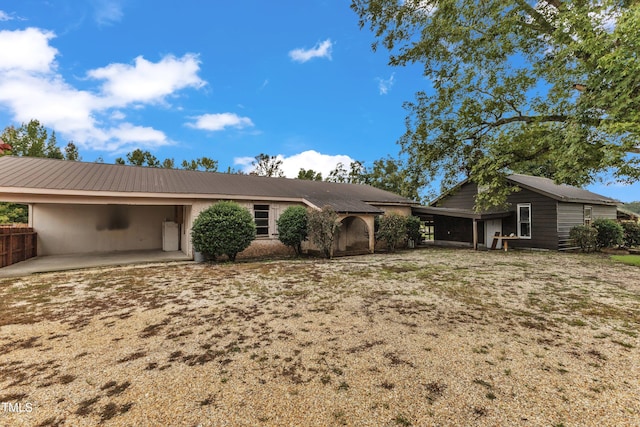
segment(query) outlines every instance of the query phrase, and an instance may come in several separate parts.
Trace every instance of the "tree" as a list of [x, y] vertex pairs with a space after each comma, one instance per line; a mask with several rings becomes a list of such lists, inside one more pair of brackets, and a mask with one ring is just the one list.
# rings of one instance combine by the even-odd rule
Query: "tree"
[[333, 254], [333, 244], [337, 233], [341, 225], [338, 220], [338, 216], [334, 209], [329, 206], [325, 206], [320, 210], [308, 210], [308, 234], [310, 239], [323, 253], [326, 258], [332, 258]]
[[[49, 133], [45, 127], [37, 120], [33, 119], [26, 124], [23, 123], [17, 130], [14, 126], [9, 126], [5, 128], [0, 138], [2, 140], [11, 147], [11, 154], [19, 156], [75, 160], [67, 156], [71, 155], [72, 157], [75, 153], [68, 153], [66, 158], [57, 144], [57, 138], [55, 132]], [[75, 154], [77, 157], [77, 147]]]
[[146, 150], [142, 150], [138, 148], [131, 152], [127, 153], [126, 157], [126, 161], [120, 157], [115, 159], [115, 164], [127, 164], [135, 166], [143, 166], [157, 168], [161, 167], [161, 163], [150, 151]]
[[389, 252], [395, 252], [396, 249], [399, 243], [403, 241], [407, 236], [406, 217], [395, 213], [389, 213], [379, 217], [379, 227], [376, 233], [376, 239], [385, 242]]
[[367, 176], [366, 183], [377, 188], [395, 193], [409, 199], [418, 201], [422, 198], [419, 193], [420, 188], [426, 185], [424, 174], [419, 171], [413, 172], [399, 160], [388, 157], [387, 158], [375, 160], [371, 169], [367, 171]]
[[195, 160], [188, 161], [184, 160], [182, 163], [182, 169], [191, 170], [203, 170], [209, 172], [217, 172], [218, 166], [218, 161], [212, 159], [207, 157], [203, 157]]
[[317, 172], [312, 169], [305, 170], [304, 168], [301, 168], [298, 174], [297, 179], [307, 180], [322, 181], [322, 174], [319, 172]]
[[367, 171], [362, 161], [354, 161], [349, 164], [349, 169], [346, 168], [342, 162], [338, 162], [334, 170], [331, 171], [325, 181], [342, 183], [363, 184], [367, 183]]
[[66, 160], [75, 161], [81, 161], [82, 159], [79, 153], [77, 146], [71, 141], [70, 141], [65, 148], [65, 156], [64, 156]]
[[282, 168], [283, 161], [276, 156], [270, 156], [266, 154], [262, 153], [256, 156], [254, 161], [252, 162], [252, 166], [254, 166], [252, 173], [260, 176], [275, 177], [283, 177], [284, 175]]
[[308, 216], [306, 208], [302, 206], [290, 206], [282, 212], [277, 221], [278, 231], [278, 239], [284, 244], [293, 248], [296, 256], [300, 256], [302, 252], [302, 242], [307, 239], [308, 231]]
[[495, 191], [480, 193], [478, 207], [503, 204], [510, 190], [504, 177], [511, 172], [535, 172], [565, 184], [582, 185], [590, 183], [598, 172], [611, 171], [617, 181], [632, 182], [640, 179], [640, 63], [637, 59], [640, 48], [640, 4], [635, 1], [606, 0], [571, 2], [556, 0], [537, 1], [461, 0], [454, 2], [438, 0], [352, 0], [352, 7], [359, 16], [361, 27], [369, 26], [376, 36], [374, 51], [381, 45], [390, 51], [390, 64], [394, 66], [421, 64], [430, 85], [416, 93], [416, 99], [405, 104], [408, 114], [405, 133], [399, 142], [411, 165], [423, 170], [431, 180], [443, 173], [442, 185], [446, 188], [466, 177]]
[[628, 210], [632, 212], [640, 214], [640, 201], [633, 201], [635, 202], [625, 203], [623, 207]]
[[191, 234], [194, 247], [196, 251], [206, 254], [214, 258], [221, 255], [227, 255], [230, 261], [235, 261], [237, 254], [247, 248], [256, 237], [256, 227], [250, 212], [235, 202], [223, 201], [217, 203], [200, 213], [194, 222]]

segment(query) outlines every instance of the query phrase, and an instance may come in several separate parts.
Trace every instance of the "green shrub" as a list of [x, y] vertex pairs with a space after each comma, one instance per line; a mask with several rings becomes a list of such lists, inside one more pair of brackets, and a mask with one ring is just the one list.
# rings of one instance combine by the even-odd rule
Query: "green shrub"
[[301, 254], [301, 243], [307, 238], [308, 232], [308, 216], [306, 208], [302, 206], [290, 206], [282, 213], [277, 221], [278, 231], [278, 239], [284, 244], [293, 248], [297, 257]]
[[23, 205], [17, 204], [4, 202], [0, 202], [0, 224], [24, 223], [28, 223], [28, 205]]
[[234, 262], [237, 254], [247, 248], [256, 237], [256, 227], [250, 212], [236, 203], [228, 201], [224, 201], [215, 204], [200, 213], [194, 222], [191, 235], [195, 250], [214, 258], [221, 255], [227, 255], [229, 259]]
[[406, 217], [393, 213], [383, 215], [379, 219], [379, 227], [376, 233], [376, 238], [385, 242], [389, 251], [394, 253], [399, 243], [405, 239], [407, 234]]
[[621, 225], [615, 220], [599, 218], [594, 221], [593, 224], [597, 231], [597, 248], [608, 248], [618, 246], [623, 243], [623, 230]]
[[417, 245], [421, 241], [422, 237], [421, 228], [421, 222], [419, 217], [414, 216], [410, 216], [406, 218], [407, 239], [413, 240]]
[[623, 229], [624, 236], [623, 238], [625, 247], [635, 247], [640, 246], [640, 224], [630, 221], [626, 221], [621, 224]]
[[319, 211], [315, 209], [308, 211], [308, 234], [310, 239], [324, 254], [326, 258], [332, 258], [333, 254], [333, 244], [337, 233], [341, 224], [338, 220], [338, 215], [331, 207], [325, 206]]
[[598, 232], [594, 227], [581, 225], [580, 226], [576, 226], [571, 229], [569, 236], [572, 241], [574, 245], [580, 247], [583, 252], [591, 252], [596, 249]]

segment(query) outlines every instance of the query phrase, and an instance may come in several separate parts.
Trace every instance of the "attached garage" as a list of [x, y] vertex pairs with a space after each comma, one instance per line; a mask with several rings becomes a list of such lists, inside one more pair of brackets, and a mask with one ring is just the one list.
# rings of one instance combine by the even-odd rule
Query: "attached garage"
[[[164, 222], [177, 223], [177, 212], [182, 206], [109, 204], [111, 205], [38, 203], [32, 206], [32, 226], [38, 230], [38, 256], [80, 253], [105, 252], [139, 250], [163, 250], [163, 230]], [[179, 237], [177, 228], [175, 238]]]

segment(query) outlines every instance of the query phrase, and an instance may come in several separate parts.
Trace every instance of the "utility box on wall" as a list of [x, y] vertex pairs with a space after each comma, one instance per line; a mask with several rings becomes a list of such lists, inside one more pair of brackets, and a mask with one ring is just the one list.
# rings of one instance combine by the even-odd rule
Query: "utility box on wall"
[[179, 224], [175, 222], [169, 221], [163, 222], [162, 237], [162, 241], [163, 243], [162, 247], [163, 251], [179, 251]]

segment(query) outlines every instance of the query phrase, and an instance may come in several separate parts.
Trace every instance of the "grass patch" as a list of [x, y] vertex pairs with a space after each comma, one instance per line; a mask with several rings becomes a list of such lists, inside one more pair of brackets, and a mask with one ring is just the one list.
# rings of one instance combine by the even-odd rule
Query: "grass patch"
[[640, 255], [613, 255], [609, 258], [617, 262], [623, 263], [627, 265], [637, 266], [640, 267]]

